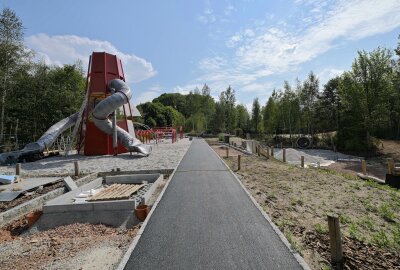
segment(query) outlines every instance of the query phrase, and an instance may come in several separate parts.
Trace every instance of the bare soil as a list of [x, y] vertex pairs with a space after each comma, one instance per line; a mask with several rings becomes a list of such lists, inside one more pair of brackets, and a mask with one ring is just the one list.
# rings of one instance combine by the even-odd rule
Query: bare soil
[[[327, 214], [335, 214], [339, 216], [344, 239], [345, 269], [400, 269], [400, 192], [387, 186], [382, 186], [372, 182], [359, 179], [349, 174], [325, 169], [304, 169], [275, 160], [251, 156], [242, 156], [241, 170], [236, 172], [238, 177], [272, 219], [284, 233], [290, 243], [305, 259], [312, 269], [328, 269], [330, 265], [330, 255], [327, 220]], [[233, 171], [237, 169], [237, 157], [223, 158]]]
[[12, 235], [12, 231], [6, 230], [0, 231], [0, 261], [1, 269], [105, 269], [114, 269], [119, 262], [139, 228], [137, 227], [127, 230], [121, 230], [108, 227], [104, 225], [78, 224], [63, 226], [43, 232], [39, 232], [29, 235]]
[[[214, 151], [218, 153], [217, 154], [221, 156], [226, 157], [226, 150], [227, 146], [223, 145], [211, 145], [211, 149], [212, 147]], [[228, 154], [230, 157], [234, 157], [239, 155], [243, 155], [243, 153], [230, 147], [229, 146]]]
[[[388, 140], [380, 140], [380, 143], [378, 145], [378, 155], [376, 156], [366, 158], [367, 166], [367, 174], [377, 177], [385, 181], [387, 170], [387, 158], [393, 158], [396, 162], [400, 162], [400, 141]], [[361, 172], [361, 162], [337, 162], [327, 167], [336, 171], [348, 173], [354, 175], [357, 173]]]

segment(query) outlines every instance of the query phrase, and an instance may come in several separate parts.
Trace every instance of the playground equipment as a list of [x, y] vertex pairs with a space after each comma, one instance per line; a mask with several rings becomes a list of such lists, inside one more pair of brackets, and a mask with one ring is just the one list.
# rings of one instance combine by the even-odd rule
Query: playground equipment
[[[123, 153], [126, 152], [138, 152], [148, 156], [152, 149], [150, 145], [145, 145], [136, 138], [133, 125], [133, 116], [130, 101], [132, 93], [125, 81], [121, 60], [114, 55], [103, 53], [94, 52], [90, 58], [88, 70], [86, 96], [80, 111], [60, 121], [49, 128], [46, 132], [38, 141], [28, 144], [21, 150], [0, 154], [0, 163], [5, 164], [13, 163], [24, 160], [29, 161], [39, 159], [43, 157], [43, 151], [52, 145], [63, 132], [75, 125], [74, 131], [79, 131], [77, 142], [77, 151], [86, 155], [102, 155]], [[111, 115], [114, 121], [108, 120]], [[72, 142], [75, 139], [73, 134]]]

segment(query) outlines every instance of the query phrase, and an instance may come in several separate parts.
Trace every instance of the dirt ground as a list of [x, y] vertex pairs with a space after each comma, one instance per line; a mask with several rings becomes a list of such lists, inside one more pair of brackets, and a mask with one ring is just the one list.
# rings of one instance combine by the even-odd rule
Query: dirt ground
[[[378, 146], [378, 155], [376, 156], [366, 158], [367, 166], [367, 174], [372, 175], [381, 179], [384, 180], [386, 176], [387, 170], [387, 158], [393, 158], [396, 163], [400, 163], [400, 141], [388, 140], [381, 140]], [[337, 162], [327, 167], [338, 171], [353, 174], [355, 175], [356, 173], [361, 172], [361, 164], [358, 162]]]
[[[211, 149], [212, 147], [214, 151], [218, 153], [217, 154], [223, 157], [226, 157], [226, 149], [227, 147], [223, 145], [211, 145]], [[229, 146], [228, 154], [230, 157], [234, 157], [239, 155], [239, 154], [243, 155], [243, 153], [234, 149], [230, 147]]]
[[[330, 255], [327, 220], [327, 214], [335, 214], [339, 216], [344, 239], [345, 269], [400, 269], [400, 191], [368, 181], [361, 180], [351, 175], [332, 170], [311, 168], [303, 169], [276, 160], [259, 157], [242, 155], [242, 161], [241, 170], [236, 172], [239, 178], [263, 208], [284, 233], [290, 243], [305, 259], [312, 269], [329, 269], [330, 263]], [[237, 157], [223, 158], [233, 170], [237, 170]]]
[[11, 232], [7, 230], [0, 231], [0, 261], [1, 269], [5, 270], [10, 269], [114, 269], [121, 259], [139, 228], [137, 227], [127, 230], [120, 230], [102, 225], [80, 224], [74, 224], [63, 226], [43, 232], [39, 232], [29, 235], [24, 235], [12, 236]]

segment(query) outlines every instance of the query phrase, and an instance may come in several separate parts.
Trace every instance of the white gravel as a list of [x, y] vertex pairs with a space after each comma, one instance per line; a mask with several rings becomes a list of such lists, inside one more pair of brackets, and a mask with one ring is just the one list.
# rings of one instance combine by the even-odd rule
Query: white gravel
[[[59, 175], [73, 174], [74, 170], [74, 161], [79, 161], [80, 169], [81, 173], [104, 172], [119, 168], [123, 171], [170, 169], [175, 169], [189, 147], [191, 142], [186, 137], [173, 144], [170, 141], [166, 142], [162, 142], [157, 145], [153, 145], [153, 152], [147, 157], [137, 154], [130, 155], [129, 153], [121, 154], [117, 156], [84, 156], [80, 155], [58, 156], [47, 158], [33, 162], [22, 164], [22, 176]], [[5, 174], [15, 174], [15, 166], [0, 166], [0, 173]]]
[[[304, 156], [304, 163], [307, 165], [314, 165], [314, 167], [318, 163], [322, 166], [328, 166], [333, 163], [335, 163], [338, 159], [345, 160], [359, 160], [360, 158], [336, 152], [330, 150], [316, 149], [305, 149], [299, 150], [301, 149], [286, 148], [286, 162], [295, 165], [300, 165], [301, 161], [301, 156]], [[279, 160], [282, 160], [283, 151], [280, 149], [274, 149], [274, 157]]]

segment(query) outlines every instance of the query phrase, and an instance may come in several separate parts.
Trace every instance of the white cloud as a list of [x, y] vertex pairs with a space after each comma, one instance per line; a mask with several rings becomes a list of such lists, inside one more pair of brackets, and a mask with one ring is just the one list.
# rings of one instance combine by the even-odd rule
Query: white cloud
[[[312, 5], [311, 11], [308, 15], [310, 23], [306, 28], [296, 27], [296, 31], [287, 31], [285, 26], [274, 27], [256, 24], [253, 29], [247, 29], [234, 34], [226, 43], [227, 47], [235, 49], [232, 57], [220, 56], [203, 59], [198, 65], [203, 74], [197, 80], [219, 87], [230, 84], [239, 90], [256, 91], [263, 88], [261, 81], [265, 81], [267, 76], [296, 70], [302, 64], [311, 60], [337, 46], [341, 41], [361, 39], [370, 36], [390, 31], [400, 26], [400, 0], [383, 0], [378, 2], [373, 0], [340, 0], [333, 5], [321, 0], [297, 0], [297, 4]], [[327, 74], [327, 70], [321, 76]], [[337, 74], [331, 70], [332, 74]]]
[[147, 91], [140, 94], [136, 97], [135, 96], [135, 91], [133, 94], [132, 100], [134, 104], [135, 105], [136, 105], [147, 102], [152, 101], [152, 100], [160, 95], [160, 92], [158, 91]]
[[96, 40], [91, 39], [74, 35], [61, 35], [51, 36], [42, 33], [30, 36], [26, 38], [27, 45], [37, 53], [39, 57], [45, 61], [48, 64], [60, 66], [64, 64], [71, 64], [75, 62], [79, 59], [86, 67], [89, 59], [92, 52], [105, 52], [117, 55], [122, 61], [126, 78], [128, 82], [139, 82], [154, 76], [157, 73], [150, 62], [133, 54], [127, 54], [120, 51], [112, 44], [108, 41]]
[[229, 4], [225, 7], [224, 14], [227, 16], [231, 15], [232, 12], [236, 10], [236, 8], [231, 4]]
[[329, 80], [337, 76], [340, 76], [344, 71], [344, 70], [333, 68], [326, 68], [317, 74], [317, 76], [320, 82], [320, 85], [323, 85], [329, 81], [327, 80]]
[[173, 88], [173, 92], [178, 93], [185, 95], [190, 93], [190, 91], [192, 91], [197, 87], [201, 92], [203, 85], [199, 84], [186, 84], [188, 85], [181, 86], [179, 85]]

